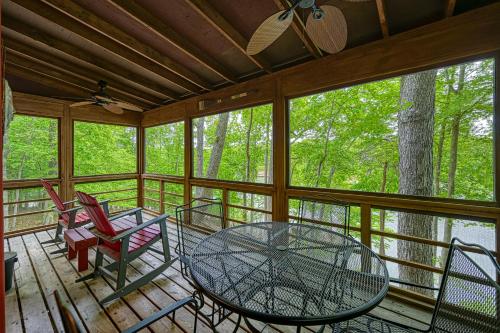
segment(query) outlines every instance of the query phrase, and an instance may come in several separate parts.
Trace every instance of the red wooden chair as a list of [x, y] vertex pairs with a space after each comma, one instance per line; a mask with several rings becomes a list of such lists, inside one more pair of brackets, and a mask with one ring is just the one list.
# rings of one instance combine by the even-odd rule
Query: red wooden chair
[[[91, 222], [91, 220], [85, 211], [81, 211], [83, 207], [73, 207], [74, 203], [78, 201], [78, 200], [63, 202], [51, 184], [45, 180], [41, 179], [42, 186], [44, 187], [55, 205], [54, 210], [58, 215], [58, 223], [54, 239], [42, 243], [42, 244], [51, 243], [63, 242], [62, 233], [64, 228], [69, 229], [77, 228], [85, 225]], [[108, 214], [109, 216], [108, 201], [102, 201], [101, 204], [107, 216]], [[65, 248], [52, 252], [52, 254], [67, 252], [67, 245]]]
[[[78, 282], [104, 275], [116, 281], [116, 288], [115, 292], [101, 300], [101, 304], [105, 303], [125, 295], [149, 282], [166, 269], [176, 260], [171, 258], [168, 240], [166, 221], [167, 215], [161, 215], [143, 223], [142, 208], [136, 208], [109, 218], [105, 213], [95, 198], [82, 192], [76, 192], [79, 201], [94, 224], [94, 228], [88, 229], [99, 238], [94, 268], [94, 272], [77, 280]], [[126, 271], [127, 265], [148, 250], [155, 252], [163, 256], [165, 262], [149, 273], [125, 285]], [[159, 240], [162, 240], [163, 252], [152, 246]], [[112, 263], [103, 265], [103, 256], [108, 257]], [[111, 273], [117, 270], [117, 278]]]

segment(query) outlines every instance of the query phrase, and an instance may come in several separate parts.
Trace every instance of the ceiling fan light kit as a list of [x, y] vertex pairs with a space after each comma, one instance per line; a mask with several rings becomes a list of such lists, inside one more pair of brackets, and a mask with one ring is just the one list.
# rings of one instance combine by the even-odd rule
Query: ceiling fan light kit
[[340, 51], [345, 48], [347, 41], [347, 24], [344, 15], [337, 7], [326, 5], [318, 7], [316, 5], [315, 0], [296, 0], [289, 9], [278, 12], [267, 18], [255, 31], [250, 40], [246, 50], [247, 54], [252, 55], [258, 54], [277, 40], [286, 30], [292, 24], [294, 12], [297, 7], [312, 10], [305, 23], [307, 33], [316, 46], [325, 51], [332, 54]]

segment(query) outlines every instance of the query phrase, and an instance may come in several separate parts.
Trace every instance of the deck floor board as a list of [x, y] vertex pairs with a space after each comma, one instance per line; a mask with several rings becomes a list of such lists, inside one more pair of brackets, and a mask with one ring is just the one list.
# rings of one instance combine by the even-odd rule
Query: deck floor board
[[[54, 245], [40, 244], [53, 236], [54, 230], [10, 238], [4, 244], [5, 250], [18, 252], [20, 264], [15, 273], [15, 287], [6, 294], [7, 309], [7, 332], [62, 332], [62, 326], [52, 295], [54, 290], [58, 290], [64, 302], [72, 308], [88, 332], [119, 332], [166, 306], [191, 294], [193, 289], [187, 281], [182, 278], [178, 261], [148, 284], [120, 299], [102, 306], [97, 302], [112, 292], [115, 282], [108, 278], [99, 278], [76, 284], [75, 279], [91, 272], [94, 264], [95, 249], [89, 250], [89, 270], [78, 273], [76, 260], [68, 261], [65, 255], [58, 254], [54, 255], [49, 253], [62, 247], [62, 243]], [[430, 314], [386, 298], [374, 312], [392, 320], [419, 327], [425, 327], [424, 323], [430, 322]], [[175, 320], [170, 316], [162, 319], [141, 332], [171, 332], [175, 333], [192, 332], [194, 321], [194, 310], [185, 306], [176, 312]], [[127, 271], [127, 281], [133, 280], [161, 265], [162, 256], [153, 252], [148, 252], [130, 264]], [[219, 332], [231, 332], [238, 317], [234, 314], [219, 326]], [[177, 235], [175, 225], [169, 223], [168, 228], [171, 252], [175, 257], [174, 248], [177, 243]], [[270, 331], [287, 333], [296, 331], [293, 328], [273, 325]], [[204, 322], [198, 321], [197, 332], [212, 332]], [[211, 310], [212, 302], [206, 299], [205, 311]], [[248, 332], [244, 324], [238, 332]], [[161, 249], [161, 243], [157, 243], [156, 247]], [[415, 319], [407, 318], [410, 313]], [[307, 329], [302, 332], [313, 332]]]

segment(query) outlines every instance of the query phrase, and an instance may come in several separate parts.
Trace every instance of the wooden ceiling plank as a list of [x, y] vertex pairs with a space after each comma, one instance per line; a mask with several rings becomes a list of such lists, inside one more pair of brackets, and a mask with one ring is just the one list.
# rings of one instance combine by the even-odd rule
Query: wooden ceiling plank
[[35, 41], [57, 50], [80, 60], [98, 67], [105, 71], [115, 74], [160, 94], [171, 99], [176, 100], [180, 99], [177, 93], [168, 88], [141, 76], [129, 70], [124, 66], [120, 66], [104, 59], [96, 56], [84, 50], [62, 40], [53, 37], [14, 18], [5, 15], [2, 19], [2, 25], [7, 28], [25, 36]]
[[[173, 71], [173, 68], [167, 68], [172, 64], [167, 57], [139, 42], [133, 38], [74, 3], [67, 0], [62, 1], [54, 0], [48, 0], [51, 4], [42, 1], [22, 0], [12, 0], [13, 2], [38, 15], [48, 20], [113, 53], [127, 60], [163, 77], [181, 88], [191, 92], [199, 92], [200, 88], [197, 83], [194, 83]], [[130, 44], [123, 44], [125, 37]], [[59, 3], [60, 7], [56, 7]], [[109, 37], [110, 33], [113, 37]]]
[[221, 64], [193, 43], [182, 36], [156, 16], [140, 5], [134, 0], [111, 0], [116, 6], [134, 18], [150, 30], [159, 35], [175, 46], [184, 53], [200, 63], [229, 82], [235, 83], [237, 80], [236, 76]]
[[[295, 12], [291, 26], [296, 33], [299, 38], [307, 49], [315, 58], [319, 58], [322, 56], [322, 52], [314, 43], [306, 32], [304, 24], [301, 19], [297, 15]], [[273, 0], [279, 10], [286, 10], [290, 8], [290, 4], [289, 4], [288, 0]]]
[[248, 40], [229, 23], [207, 0], [185, 0], [196, 12], [202, 16], [217, 30], [229, 41], [235, 46], [254, 63], [260, 68], [269, 73], [272, 72], [272, 68], [269, 62], [268, 62], [260, 55], [249, 56], [246, 52], [246, 48], [248, 44]]
[[151, 105], [161, 105], [163, 101], [162, 99], [157, 97], [140, 91], [115, 80], [111, 77], [103, 75], [87, 68], [82, 67], [77, 64], [73, 64], [65, 60], [43, 51], [9, 38], [4, 38], [4, 46], [10, 51], [37, 59], [47, 64], [50, 64], [56, 67], [89, 79], [97, 83], [100, 80], [105, 80], [108, 84], [109, 89], [127, 94], [143, 101]]
[[[7, 66], [14, 65], [30, 70], [72, 85], [76, 87], [80, 87], [83, 91], [87, 93], [86, 97], [90, 97], [90, 94], [98, 89], [97, 83], [92, 80], [85, 80], [75, 76], [68, 72], [57, 69], [32, 58], [27, 58], [10, 52], [6, 52], [6, 60]], [[136, 99], [122, 93], [116, 92], [112, 94], [115, 98], [146, 108], [150, 106]]]
[[87, 97], [88, 93], [83, 90], [79, 87], [74, 86], [61, 81], [42, 74], [11, 63], [5, 66], [5, 71], [8, 75], [12, 75], [23, 78], [30, 81], [35, 82], [44, 86], [56, 89], [67, 93], [76, 96], [83, 97]]
[[456, 0], [447, 0], [446, 4], [445, 17], [447, 18], [453, 16], [453, 15], [455, 8], [456, 4]]
[[[89, 26], [98, 32], [112, 39], [138, 54], [164, 67], [171, 72], [169, 78], [172, 82], [193, 92], [200, 90], [195, 87], [190, 88], [190, 83], [194, 84], [200, 88], [207, 90], [212, 90], [211, 84], [199, 76], [199, 75], [173, 59], [142, 42], [110, 23], [94, 14], [90, 11], [71, 0], [42, 0], [49, 4], [80, 22]], [[178, 76], [170, 76], [173, 74]]]
[[384, 0], [376, 0], [376, 3], [379, 20], [382, 33], [382, 34], [384, 38], [388, 38], [389, 36], [389, 32], [386, 14]]

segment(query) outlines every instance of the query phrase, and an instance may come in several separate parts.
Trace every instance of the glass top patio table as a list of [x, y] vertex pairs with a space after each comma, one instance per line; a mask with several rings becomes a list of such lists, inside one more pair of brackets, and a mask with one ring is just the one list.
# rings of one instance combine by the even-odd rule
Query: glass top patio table
[[269, 323], [301, 326], [330, 324], [350, 319], [366, 313], [380, 303], [388, 291], [389, 279], [386, 266], [374, 252], [353, 238], [327, 229], [311, 225], [279, 222], [264, 222], [242, 225], [222, 230], [207, 237], [196, 246], [191, 256], [190, 265], [192, 277], [201, 290], [211, 298], [230, 310], [249, 318]]

